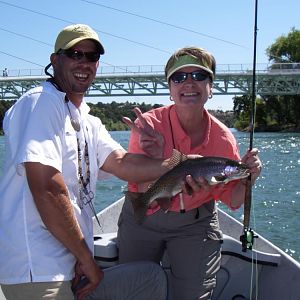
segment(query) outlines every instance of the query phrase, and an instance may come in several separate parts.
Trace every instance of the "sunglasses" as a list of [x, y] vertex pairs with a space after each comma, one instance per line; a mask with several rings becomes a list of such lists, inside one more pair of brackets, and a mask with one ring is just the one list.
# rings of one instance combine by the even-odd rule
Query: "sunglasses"
[[210, 75], [207, 73], [203, 73], [203, 71], [194, 71], [194, 72], [187, 73], [189, 72], [175, 72], [175, 73], [171, 75], [170, 79], [176, 84], [184, 82], [188, 77], [188, 75], [192, 75], [191, 76], [194, 81], [203, 81], [207, 79]]
[[79, 50], [73, 49], [69, 49], [63, 50], [65, 49], [60, 49], [57, 54], [61, 54], [65, 55], [69, 58], [79, 61], [83, 59], [84, 57], [90, 62], [97, 62], [100, 58], [100, 53], [98, 52], [86, 52]]

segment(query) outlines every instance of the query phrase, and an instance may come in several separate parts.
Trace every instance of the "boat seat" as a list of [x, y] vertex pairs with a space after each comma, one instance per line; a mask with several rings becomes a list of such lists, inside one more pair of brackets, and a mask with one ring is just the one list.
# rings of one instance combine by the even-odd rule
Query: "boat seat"
[[[222, 259], [225, 260], [227, 256], [235, 257], [241, 260], [248, 262], [257, 262], [257, 264], [276, 266], [280, 263], [281, 255], [279, 254], [267, 253], [259, 251], [254, 249], [252, 251], [242, 252], [241, 242], [229, 236], [224, 234], [222, 246]], [[118, 252], [116, 238], [117, 240], [117, 231], [112, 233], [108, 233], [98, 234], [94, 236], [94, 255], [97, 262], [101, 267], [109, 267], [118, 264]], [[169, 268], [170, 266], [167, 254], [165, 254], [162, 261], [162, 266], [165, 268]]]
[[106, 233], [94, 235], [94, 257], [98, 265], [102, 268], [110, 267], [115, 265], [118, 264], [118, 258], [117, 237], [117, 232], [112, 232], [114, 233]]

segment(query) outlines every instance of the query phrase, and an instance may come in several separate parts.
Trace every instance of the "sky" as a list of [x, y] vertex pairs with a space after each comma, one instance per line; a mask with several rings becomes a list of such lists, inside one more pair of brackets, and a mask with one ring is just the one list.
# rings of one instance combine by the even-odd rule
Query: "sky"
[[[215, 56], [218, 65], [241, 65], [248, 64], [252, 66], [253, 62], [254, 18], [255, 0], [211, 0], [207, 1], [195, 0], [184, 1], [174, 0], [62, 0], [8, 0], [0, 2], [1, 19], [0, 24], [0, 70], [41, 69], [49, 63], [49, 57], [53, 50], [56, 37], [60, 30], [71, 23], [84, 23], [89, 25], [97, 31], [106, 51], [100, 60], [100, 66], [126, 66], [165, 65], [171, 54], [179, 48], [187, 46], [196, 46], [205, 48]], [[293, 27], [300, 30], [300, 0], [258, 0], [257, 35], [257, 69], [262, 65], [269, 62], [265, 50], [281, 36], [289, 33]], [[97, 98], [102, 102], [121, 101], [170, 104], [169, 98], [160, 96], [136, 97], [117, 97]], [[207, 101], [206, 108], [213, 109], [231, 110], [233, 106], [232, 96], [216, 95]]]

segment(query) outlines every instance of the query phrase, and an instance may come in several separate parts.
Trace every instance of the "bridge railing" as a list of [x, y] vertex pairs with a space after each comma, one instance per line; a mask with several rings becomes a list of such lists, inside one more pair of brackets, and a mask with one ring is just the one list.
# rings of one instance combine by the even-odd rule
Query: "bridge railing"
[[[139, 65], [137, 66], [102, 66], [97, 69], [97, 74], [153, 74], [155, 73], [160, 74], [164, 74], [164, 65]], [[289, 72], [295, 72], [300, 73], [300, 63], [277, 63], [273, 64], [269, 63], [258, 63], [256, 66], [257, 73], [267, 73], [280, 72], [284, 73]], [[218, 64], [216, 70], [216, 74], [247, 74], [251, 73], [253, 68], [252, 64]], [[41, 76], [45, 76], [44, 69], [13, 69], [11, 70], [7, 70], [7, 77], [22, 77]]]

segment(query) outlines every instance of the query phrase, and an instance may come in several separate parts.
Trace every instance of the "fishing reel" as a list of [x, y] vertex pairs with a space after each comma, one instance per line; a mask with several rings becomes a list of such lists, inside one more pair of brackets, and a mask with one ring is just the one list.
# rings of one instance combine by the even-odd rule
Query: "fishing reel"
[[243, 230], [243, 234], [240, 236], [240, 240], [242, 243], [242, 251], [245, 252], [248, 250], [246, 249], [252, 250], [252, 249], [254, 242], [254, 238], [258, 238], [258, 236], [254, 234], [254, 231], [250, 228], [245, 227]]

